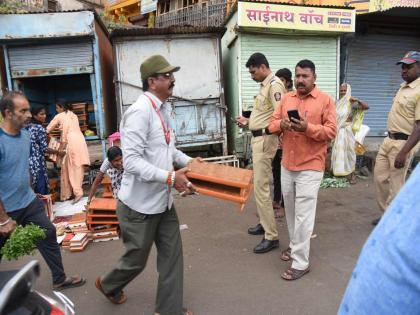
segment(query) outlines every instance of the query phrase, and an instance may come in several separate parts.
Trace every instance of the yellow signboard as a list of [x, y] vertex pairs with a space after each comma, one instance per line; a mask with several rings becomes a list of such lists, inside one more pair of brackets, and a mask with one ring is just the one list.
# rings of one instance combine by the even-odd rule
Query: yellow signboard
[[243, 27], [261, 28], [282, 29], [313, 31], [340, 32], [355, 32], [355, 10], [351, 9], [325, 8], [317, 7], [282, 5], [267, 3], [245, 2], [238, 2], [238, 26]]

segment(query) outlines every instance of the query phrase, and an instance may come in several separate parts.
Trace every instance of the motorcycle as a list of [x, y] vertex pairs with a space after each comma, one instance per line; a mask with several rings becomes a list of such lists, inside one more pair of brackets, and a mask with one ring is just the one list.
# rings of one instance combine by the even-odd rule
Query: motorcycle
[[40, 266], [38, 261], [34, 260], [26, 264], [21, 270], [5, 271], [0, 272], [0, 315], [75, 315], [74, 304], [67, 296], [60, 292], [54, 291], [55, 299], [35, 290], [36, 281], [40, 273]]

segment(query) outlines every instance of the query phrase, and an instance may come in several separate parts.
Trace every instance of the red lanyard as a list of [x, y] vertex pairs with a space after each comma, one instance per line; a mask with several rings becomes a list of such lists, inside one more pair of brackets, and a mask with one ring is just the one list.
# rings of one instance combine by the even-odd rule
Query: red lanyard
[[165, 139], [167, 144], [169, 145], [170, 141], [170, 130], [168, 130], [165, 123], [160, 110], [157, 107], [155, 103], [153, 100], [151, 100], [153, 99], [146, 94], [144, 95], [150, 100], [151, 104], [155, 110], [161, 122], [164, 133]]

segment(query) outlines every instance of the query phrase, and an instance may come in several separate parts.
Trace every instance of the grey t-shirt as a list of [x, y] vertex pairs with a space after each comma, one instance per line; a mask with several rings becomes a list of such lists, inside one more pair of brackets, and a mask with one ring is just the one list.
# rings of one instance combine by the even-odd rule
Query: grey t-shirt
[[12, 212], [26, 207], [34, 200], [36, 196], [30, 185], [29, 159], [30, 151], [30, 135], [28, 131], [23, 129], [15, 136], [8, 134], [0, 128], [0, 197], [6, 212]]

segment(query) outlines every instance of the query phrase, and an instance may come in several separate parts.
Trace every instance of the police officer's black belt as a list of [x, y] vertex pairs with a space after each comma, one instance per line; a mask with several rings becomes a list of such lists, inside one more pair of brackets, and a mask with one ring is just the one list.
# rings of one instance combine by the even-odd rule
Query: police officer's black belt
[[394, 140], [408, 140], [409, 137], [410, 136], [403, 133], [394, 133], [388, 132], [388, 137]]
[[265, 135], [270, 135], [270, 131], [269, 133], [268, 128], [264, 128], [266, 129], [252, 130], [251, 131], [253, 137], [257, 137]]

